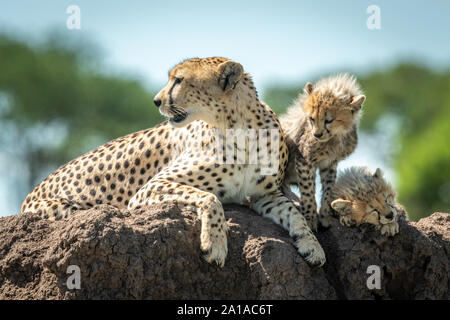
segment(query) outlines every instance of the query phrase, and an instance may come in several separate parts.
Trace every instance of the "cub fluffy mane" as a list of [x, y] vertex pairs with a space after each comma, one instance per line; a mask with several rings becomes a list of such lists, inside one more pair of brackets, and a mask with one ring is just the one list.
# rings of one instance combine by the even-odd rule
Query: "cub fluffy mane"
[[375, 177], [373, 172], [365, 167], [351, 167], [344, 170], [338, 177], [335, 184], [334, 189], [335, 196], [350, 199], [361, 198], [362, 194], [370, 197], [371, 194], [378, 194], [382, 192], [387, 192], [395, 195], [390, 184], [382, 177], [381, 170], [379, 177]]
[[[347, 73], [341, 73], [336, 75], [320, 79], [314, 86], [312, 94], [316, 94], [332, 96], [341, 101], [346, 102], [351, 101], [351, 98], [357, 96], [362, 95], [363, 93], [356, 79], [356, 77]], [[304, 121], [305, 113], [302, 107], [309, 93], [303, 92], [296, 98], [291, 106], [287, 109], [286, 113], [280, 116], [280, 122], [283, 123], [283, 128], [288, 136], [294, 136], [300, 125]], [[358, 122], [362, 112], [360, 111], [356, 120]]]

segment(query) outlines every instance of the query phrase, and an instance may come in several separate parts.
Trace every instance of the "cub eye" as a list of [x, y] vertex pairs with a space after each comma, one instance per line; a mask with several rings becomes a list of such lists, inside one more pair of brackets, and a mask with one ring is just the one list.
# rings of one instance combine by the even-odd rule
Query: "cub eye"
[[327, 120], [326, 118], [325, 123], [325, 124], [329, 124], [333, 122], [334, 120], [335, 119], [331, 119]]
[[175, 78], [174, 84], [175, 83], [176, 84], [180, 84], [181, 83], [183, 79], [181, 78]]
[[314, 119], [311, 117], [308, 119], [313, 123], [314, 123]]

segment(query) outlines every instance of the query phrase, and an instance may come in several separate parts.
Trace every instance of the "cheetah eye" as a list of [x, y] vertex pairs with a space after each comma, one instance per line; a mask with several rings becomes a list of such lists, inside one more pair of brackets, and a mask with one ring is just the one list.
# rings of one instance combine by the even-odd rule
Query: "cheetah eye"
[[329, 124], [333, 122], [334, 120], [335, 119], [331, 119], [327, 120], [326, 118], [325, 123], [325, 124]]
[[175, 78], [174, 84], [177, 85], [175, 84], [180, 84], [181, 83], [183, 79], [181, 78]]

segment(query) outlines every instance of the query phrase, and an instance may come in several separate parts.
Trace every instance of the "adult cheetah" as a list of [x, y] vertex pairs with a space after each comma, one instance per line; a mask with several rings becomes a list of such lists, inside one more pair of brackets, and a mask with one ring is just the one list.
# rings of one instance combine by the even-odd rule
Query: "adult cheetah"
[[[325, 256], [323, 250], [300, 212], [280, 191], [288, 158], [288, 150], [276, 115], [260, 100], [251, 79], [239, 63], [221, 57], [189, 59], [177, 65], [170, 71], [168, 84], [156, 95], [154, 103], [169, 120], [153, 128], [130, 134], [107, 143], [59, 168], [36, 187], [26, 198], [20, 212], [37, 212], [44, 218], [57, 219], [66, 217], [75, 210], [87, 209], [97, 204], [107, 203], [119, 207], [134, 209], [160, 202], [175, 202], [180, 207], [195, 210], [201, 220], [201, 247], [207, 261], [223, 267], [227, 252], [227, 228], [222, 203], [243, 203], [250, 197], [250, 207], [260, 214], [271, 219], [289, 231], [299, 252], [309, 264], [316, 266], [325, 264]], [[247, 160], [259, 153], [264, 146], [268, 147], [271, 160], [266, 167], [274, 172], [263, 172], [261, 163], [252, 163]], [[243, 144], [235, 142], [249, 129], [261, 129], [262, 135], [257, 137], [258, 144], [249, 149], [249, 136]], [[229, 132], [235, 134], [230, 139]]]

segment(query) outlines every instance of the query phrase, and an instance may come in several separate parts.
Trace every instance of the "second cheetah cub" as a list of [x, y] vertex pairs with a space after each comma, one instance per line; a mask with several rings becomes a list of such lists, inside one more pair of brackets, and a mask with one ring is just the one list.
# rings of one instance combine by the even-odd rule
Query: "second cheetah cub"
[[351, 167], [340, 174], [331, 192], [332, 201], [331, 206], [339, 215], [339, 219], [340, 223], [346, 226], [357, 226], [366, 223], [375, 225], [382, 235], [392, 236], [399, 232], [399, 228], [397, 221], [398, 217], [398, 213], [395, 207], [395, 193], [389, 184], [384, 180], [382, 171], [378, 169], [373, 173], [368, 169], [364, 167]]
[[317, 229], [317, 207], [315, 199], [315, 184], [316, 170], [319, 169], [322, 186], [322, 201], [319, 216], [319, 221], [323, 227], [328, 227], [331, 221], [330, 192], [336, 178], [336, 171], [338, 162], [344, 159], [353, 152], [357, 144], [357, 128], [361, 112], [362, 105], [366, 98], [363, 94], [354, 76], [344, 73], [319, 80], [315, 85], [308, 82], [305, 87], [304, 91], [280, 119], [282, 128], [289, 138], [290, 156], [285, 181], [284, 189], [288, 194], [290, 185], [298, 184], [301, 195], [300, 207], [311, 228]]

